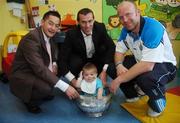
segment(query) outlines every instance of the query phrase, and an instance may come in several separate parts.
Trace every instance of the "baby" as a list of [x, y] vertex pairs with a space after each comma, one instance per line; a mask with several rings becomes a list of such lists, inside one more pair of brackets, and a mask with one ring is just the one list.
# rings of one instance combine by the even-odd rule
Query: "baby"
[[83, 68], [80, 74], [80, 77], [78, 78], [77, 87], [79, 87], [82, 91], [83, 93], [84, 91], [84, 94], [92, 95], [97, 97], [97, 99], [102, 99], [104, 94], [102, 81], [97, 77], [97, 69], [95, 65], [91, 63], [87, 63]]

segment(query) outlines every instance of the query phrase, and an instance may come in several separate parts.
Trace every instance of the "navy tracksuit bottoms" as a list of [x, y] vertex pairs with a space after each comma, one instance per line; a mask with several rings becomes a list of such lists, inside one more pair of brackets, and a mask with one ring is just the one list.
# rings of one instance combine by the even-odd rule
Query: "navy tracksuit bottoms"
[[[177, 68], [171, 63], [156, 63], [152, 71], [147, 72], [140, 75], [128, 82], [124, 83], [121, 84], [120, 87], [123, 92], [127, 98], [131, 98], [139, 96], [138, 95], [134, 87], [134, 86], [136, 83], [149, 98], [148, 103], [148, 104], [154, 111], [158, 112], [162, 112], [164, 109], [166, 104], [165, 91], [165, 84], [171, 81], [175, 78]], [[136, 64], [136, 60], [135, 60], [134, 56], [130, 55], [128, 56], [126, 56], [124, 61], [123, 64], [126, 68], [129, 68]]]

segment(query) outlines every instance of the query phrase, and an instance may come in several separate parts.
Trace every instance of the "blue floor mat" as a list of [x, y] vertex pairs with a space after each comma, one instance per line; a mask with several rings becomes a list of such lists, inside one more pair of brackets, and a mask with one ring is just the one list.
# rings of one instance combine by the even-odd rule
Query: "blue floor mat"
[[55, 90], [55, 96], [54, 100], [46, 102], [41, 105], [43, 112], [39, 114], [32, 114], [26, 111], [26, 109], [19, 99], [18, 99], [14, 96], [13, 96], [9, 90], [9, 83], [5, 84], [1, 82], [0, 83], [0, 123], [111, 123], [109, 122], [116, 123], [138, 123], [140, 122], [136, 119], [124, 109], [120, 107], [120, 103], [124, 102], [125, 98], [121, 92], [120, 90], [116, 95], [114, 95], [112, 99], [112, 103], [107, 112], [104, 113], [102, 117], [95, 118], [89, 117], [83, 112], [78, 108], [75, 101], [70, 101], [61, 91], [57, 90]]

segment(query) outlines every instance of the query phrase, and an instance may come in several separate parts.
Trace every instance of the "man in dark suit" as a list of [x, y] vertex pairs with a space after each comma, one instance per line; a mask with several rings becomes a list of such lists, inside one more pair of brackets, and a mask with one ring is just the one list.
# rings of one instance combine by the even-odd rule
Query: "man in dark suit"
[[12, 93], [23, 101], [29, 112], [33, 113], [37, 113], [41, 112], [41, 109], [38, 102], [44, 100], [52, 99], [52, 91], [54, 87], [58, 87], [61, 91], [65, 92], [67, 96], [71, 99], [73, 99], [79, 96], [78, 92], [71, 86], [60, 79], [56, 76], [57, 72], [57, 68], [55, 54], [55, 45], [52, 39], [51, 39], [59, 29], [60, 15], [57, 11], [49, 11], [45, 13], [41, 22], [41, 26], [31, 31], [20, 41], [16, 54], [12, 67], [12, 69], [9, 80], [10, 80], [10, 88]]
[[94, 15], [92, 10], [88, 8], [83, 8], [78, 12], [77, 17], [78, 25], [73, 29], [66, 32], [66, 36], [64, 42], [61, 47], [61, 53], [59, 56], [59, 62], [60, 75], [64, 76], [70, 81], [73, 86], [76, 86], [77, 78], [82, 68], [87, 62], [91, 62], [95, 64], [97, 66], [100, 77], [103, 82], [103, 83], [106, 87], [106, 75], [107, 77], [106, 70], [107, 70], [108, 75], [109, 75], [114, 78], [115, 74], [115, 70], [114, 63], [113, 59], [114, 59], [115, 46], [113, 40], [108, 36], [107, 32], [103, 23], [99, 23], [94, 20]]

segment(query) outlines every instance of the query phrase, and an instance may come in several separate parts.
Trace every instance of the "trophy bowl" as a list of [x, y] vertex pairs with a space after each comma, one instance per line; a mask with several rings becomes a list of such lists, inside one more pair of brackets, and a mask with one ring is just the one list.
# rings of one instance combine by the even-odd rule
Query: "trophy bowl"
[[102, 116], [104, 112], [108, 109], [111, 103], [111, 100], [112, 94], [111, 94], [108, 92], [105, 97], [104, 95], [102, 99], [98, 99], [94, 96], [88, 95], [80, 95], [80, 97], [81, 98], [77, 99], [77, 104], [80, 109], [81, 110], [87, 114], [88, 116], [93, 117], [98, 117]]

